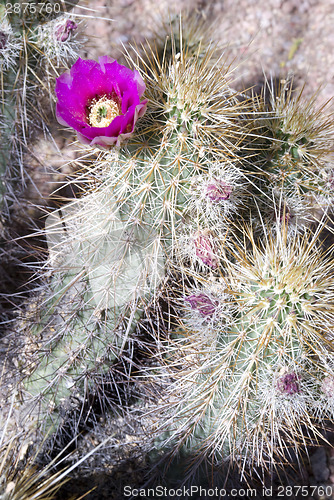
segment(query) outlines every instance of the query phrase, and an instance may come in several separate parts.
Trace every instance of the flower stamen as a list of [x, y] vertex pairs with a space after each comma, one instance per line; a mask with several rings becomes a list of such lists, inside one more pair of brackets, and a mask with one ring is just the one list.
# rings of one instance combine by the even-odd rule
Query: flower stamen
[[121, 115], [120, 109], [118, 103], [112, 99], [102, 96], [97, 102], [94, 98], [90, 107], [88, 119], [89, 123], [92, 127], [98, 127], [102, 128], [104, 127], [108, 127], [110, 124], [116, 117]]

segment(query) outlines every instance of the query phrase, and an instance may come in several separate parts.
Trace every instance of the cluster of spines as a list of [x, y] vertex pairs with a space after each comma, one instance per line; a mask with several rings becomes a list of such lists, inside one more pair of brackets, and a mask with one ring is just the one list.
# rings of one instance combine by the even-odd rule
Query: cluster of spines
[[[57, 75], [57, 71], [62, 70], [74, 61], [82, 44], [78, 38], [78, 25], [68, 14], [49, 20], [43, 19], [44, 23], [40, 25], [35, 19], [28, 19], [22, 14], [29, 5], [16, 3], [13, 8], [19, 8], [18, 13], [10, 9], [10, 2], [0, 8], [0, 65], [2, 76], [0, 84], [0, 126], [1, 148], [0, 154], [1, 170], [4, 177], [3, 184], [6, 191], [6, 203], [1, 207], [5, 211], [10, 211], [9, 207], [18, 197], [17, 193], [22, 191], [22, 185], [27, 182], [24, 165], [28, 144], [38, 132], [46, 133], [48, 125], [48, 119], [44, 108], [51, 105], [48, 100], [53, 100], [52, 95], [54, 80]], [[38, 8], [43, 8], [42, 4], [38, 4]]]

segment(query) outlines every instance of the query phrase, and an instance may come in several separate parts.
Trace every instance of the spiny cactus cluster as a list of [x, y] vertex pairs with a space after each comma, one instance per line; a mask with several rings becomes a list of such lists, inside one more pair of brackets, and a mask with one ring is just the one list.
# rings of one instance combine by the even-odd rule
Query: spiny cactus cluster
[[[40, 326], [32, 332], [33, 338], [42, 337], [47, 348], [39, 351], [44, 359], [36, 370], [32, 359], [33, 373], [25, 383], [25, 389], [39, 397], [46, 408], [59, 407], [59, 402], [71, 394], [71, 389], [93, 376], [92, 371], [107, 370], [123, 352], [138, 320], [149, 303], [155, 300], [155, 293], [166, 274], [168, 255], [178, 255], [179, 235], [184, 218], [197, 209], [192, 196], [194, 176], [201, 182], [209, 157], [215, 169], [219, 157], [233, 154], [231, 146], [235, 141], [235, 150], [242, 134], [239, 118], [241, 105], [227, 83], [227, 76], [214, 69], [208, 75], [205, 69], [210, 60], [210, 53], [200, 61], [195, 57], [188, 59], [174, 55], [174, 67], [165, 59], [154, 68], [152, 60], [149, 66], [151, 74], [146, 76], [147, 82], [146, 96], [150, 106], [137, 125], [136, 132], [123, 147], [99, 154], [81, 180], [88, 186], [97, 183], [97, 187], [48, 217], [47, 230], [53, 278], [51, 282], [52, 292], [49, 299], [45, 298], [44, 312], [39, 320]], [[187, 97], [183, 93], [186, 88], [191, 98], [186, 113], [181, 112]], [[231, 181], [236, 174], [226, 167], [226, 178]], [[70, 72], [75, 87], [75, 75], [80, 71], [78, 67]], [[100, 57], [100, 67], [104, 64], [116, 64]], [[202, 79], [200, 87], [195, 82], [195, 76]], [[217, 109], [222, 106], [225, 112], [220, 116]], [[59, 96], [66, 91], [59, 85]], [[103, 98], [102, 105], [106, 106], [107, 99]], [[69, 314], [61, 314], [68, 308]], [[93, 141], [102, 141], [99, 136]]]
[[[12, 406], [9, 412], [0, 436], [0, 500], [56, 500], [59, 496], [59, 491], [69, 479], [69, 474], [73, 470], [106, 443], [100, 444], [70, 467], [63, 465], [64, 459], [70, 455], [66, 449], [59, 454], [42, 467], [39, 466], [41, 448], [34, 449], [32, 453], [29, 451], [32, 447], [33, 441], [33, 435], [27, 431], [15, 433], [8, 438], [7, 429], [11, 418]], [[84, 498], [85, 495], [79, 498]]]
[[[317, 110], [315, 106], [316, 95], [307, 101], [303, 99], [303, 90], [297, 92], [293, 90], [293, 81], [281, 80], [276, 89], [274, 85], [266, 87], [262, 101], [255, 100], [255, 115], [261, 114], [262, 118], [256, 122], [260, 125], [259, 133], [261, 137], [262, 144], [256, 144], [255, 149], [259, 146], [260, 153], [257, 157], [250, 160], [250, 170], [253, 174], [256, 187], [260, 192], [264, 191], [267, 196], [273, 197], [282, 210], [277, 216], [288, 218], [290, 225], [302, 229], [313, 221], [318, 220], [331, 204], [333, 195], [332, 172], [333, 143], [332, 130], [333, 125], [330, 111], [326, 112], [326, 103]], [[275, 219], [272, 209], [272, 201], [266, 202], [264, 196], [259, 208], [265, 215], [263, 219], [269, 221]]]
[[[38, 426], [56, 429], [75, 399], [82, 402], [95, 387], [96, 378], [116, 373], [120, 364], [125, 365], [131, 381], [136, 379], [133, 368], [133, 351], [142, 345], [142, 329], [150, 333], [144, 340], [154, 354], [154, 368], [140, 365], [140, 373], [149, 386], [159, 385], [160, 401], [151, 407], [156, 451], [167, 456], [189, 456], [187, 468], [190, 480], [201, 466], [218, 466], [233, 460], [243, 470], [254, 465], [265, 469], [283, 462], [290, 445], [297, 451], [318, 435], [325, 419], [333, 419], [334, 400], [333, 329], [334, 296], [333, 259], [322, 246], [333, 199], [333, 171], [334, 121], [324, 108], [317, 110], [315, 98], [305, 101], [301, 92], [295, 92], [291, 81], [281, 80], [278, 86], [267, 82], [261, 96], [233, 89], [232, 71], [224, 53], [181, 24], [156, 50], [148, 44], [134, 54], [130, 48], [126, 55], [130, 69], [103, 55], [98, 62], [80, 59], [56, 80], [57, 120], [75, 130], [83, 147], [78, 170], [72, 181], [79, 194], [47, 217], [45, 232], [49, 251], [41, 286], [17, 326], [26, 340], [19, 359], [24, 415], [32, 416], [35, 404], [38, 408]], [[58, 43], [66, 43], [74, 29], [74, 21], [68, 18], [59, 30], [56, 20], [32, 30], [46, 57], [54, 56], [58, 65], [71, 51], [54, 49], [47, 31], [52, 29]], [[7, 53], [8, 69], [14, 63]]]
[[49, 2], [47, 12], [45, 3], [9, 2], [0, 6], [0, 69], [1, 73], [0, 92], [0, 136], [1, 140], [0, 159], [0, 171], [2, 180], [1, 199], [6, 191], [5, 199], [1, 201], [2, 208], [7, 214], [14, 200], [18, 199], [26, 178], [24, 173], [25, 155], [28, 149], [29, 143], [38, 132], [46, 133], [49, 121], [49, 111], [53, 98], [54, 78], [77, 58], [79, 49], [82, 45], [78, 37], [78, 25], [70, 13], [64, 13], [68, 2], [63, 2], [60, 12]]
[[168, 397], [163, 401], [159, 424], [168, 425], [165, 440], [166, 445], [173, 443], [173, 455], [178, 449], [196, 459], [195, 469], [201, 461], [209, 460], [216, 468], [222, 461], [231, 459], [239, 464], [240, 468], [261, 466], [269, 469], [274, 465], [284, 462], [288, 445], [297, 451], [306, 443], [317, 439], [319, 420], [332, 419], [334, 400], [330, 382], [334, 380], [332, 345], [333, 289], [333, 261], [330, 250], [324, 251], [318, 244], [319, 233], [306, 232], [287, 236], [286, 229], [270, 234], [260, 243], [255, 239], [253, 229], [245, 226], [241, 236], [234, 236], [232, 252], [223, 252], [217, 264], [217, 272], [205, 277], [201, 275], [189, 280], [177, 302], [178, 317], [174, 319], [178, 324], [172, 337], [165, 345], [164, 354], [168, 362], [160, 375], [169, 376]]

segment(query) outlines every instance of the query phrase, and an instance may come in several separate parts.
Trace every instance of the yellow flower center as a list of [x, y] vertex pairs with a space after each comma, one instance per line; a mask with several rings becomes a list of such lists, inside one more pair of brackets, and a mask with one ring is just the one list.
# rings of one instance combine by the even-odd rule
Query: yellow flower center
[[99, 127], [101, 128], [109, 126], [112, 121], [118, 116], [122, 114], [121, 113], [118, 103], [111, 99], [104, 96], [97, 101], [94, 99], [90, 107], [88, 119], [89, 123], [92, 127]]

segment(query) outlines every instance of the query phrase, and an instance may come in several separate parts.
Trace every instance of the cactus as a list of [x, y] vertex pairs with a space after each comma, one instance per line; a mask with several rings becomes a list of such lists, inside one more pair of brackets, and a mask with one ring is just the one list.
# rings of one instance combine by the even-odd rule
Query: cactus
[[[208, 202], [200, 193], [207, 188], [213, 199], [214, 181], [220, 183], [217, 189], [221, 198], [230, 198], [229, 206], [217, 231], [226, 231], [227, 215], [237, 204], [240, 172], [233, 165], [243, 133], [241, 121], [246, 105], [240, 104], [237, 94], [228, 84], [230, 67], [210, 64], [211, 52], [199, 58], [186, 52], [176, 53], [153, 66], [153, 49], [150, 64], [139, 58], [137, 68], [146, 84], [147, 112], [138, 121], [135, 131], [125, 144], [117, 137], [96, 136], [91, 145], [117, 143], [111, 151], [98, 153], [81, 179], [83, 194], [48, 217], [46, 227], [49, 250], [50, 290], [45, 293], [38, 308], [40, 327], [31, 327], [31, 320], [27, 325], [29, 342], [41, 344], [32, 357], [23, 382], [25, 391], [42, 403], [42, 414], [53, 408], [56, 422], [60, 407], [73, 391], [84, 387], [86, 381], [100, 371], [105, 374], [121, 356], [131, 340], [137, 324], [149, 304], [154, 303], [172, 255], [184, 258], [178, 234], [184, 221], [199, 209], [203, 213], [202, 228], [209, 224]], [[108, 71], [119, 76], [126, 71], [141, 90], [143, 85], [136, 72], [131, 73], [103, 56], [98, 64], [79, 60], [71, 70], [70, 78], [61, 76], [57, 89], [59, 99], [57, 114], [61, 123], [73, 120], [67, 111], [73, 100], [66, 95], [76, 86], [76, 76], [81, 71]], [[106, 91], [103, 98], [95, 97], [89, 108], [89, 120], [93, 120], [97, 131], [101, 131], [101, 119], [108, 121], [108, 113], [117, 113], [117, 106], [113, 106]], [[91, 140], [85, 135], [86, 125], [79, 126], [78, 136], [85, 144]], [[194, 182], [197, 182], [198, 200], [193, 200]], [[193, 235], [189, 235], [189, 245], [197, 246]], [[66, 107], [62, 107], [62, 99], [68, 99]], [[212, 241], [217, 238], [212, 231]], [[218, 167], [224, 161], [224, 167]]]
[[[131, 377], [138, 330], [148, 322], [160, 365], [144, 372], [151, 383], [168, 378], [163, 408], [152, 408], [158, 422], [156, 450], [191, 456], [190, 478], [201, 464], [237, 461], [242, 472], [245, 465], [265, 468], [284, 460], [287, 445], [297, 449], [307, 441], [302, 428], [307, 426], [309, 438], [317, 438], [324, 417], [332, 418], [334, 369], [332, 359], [333, 263], [328, 252], [321, 250], [321, 230], [332, 199], [333, 122], [330, 116], [322, 116], [323, 109], [315, 110], [315, 98], [303, 104], [301, 93], [294, 94], [291, 82], [283, 82], [277, 92], [269, 84], [263, 96], [249, 96], [233, 89], [227, 57], [190, 30], [186, 40], [182, 24], [179, 32], [169, 37], [161, 51], [148, 46], [127, 59], [134, 71], [103, 55], [98, 62], [80, 59], [56, 80], [57, 120], [63, 125], [72, 127], [83, 145], [79, 171], [70, 182], [78, 187], [78, 195], [47, 216], [45, 233], [49, 255], [30, 308], [21, 319], [20, 328], [27, 340], [20, 356], [21, 387], [29, 418], [38, 407], [38, 424], [54, 431], [74, 397], [83, 401], [98, 376], [115, 372], [119, 363], [126, 364]], [[74, 21], [67, 17], [61, 27], [57, 19], [33, 29], [45, 55], [54, 54], [58, 64], [71, 52], [50, 49], [50, 32], [58, 34], [61, 44], [72, 36]], [[160, 312], [162, 299], [173, 312], [167, 319]], [[159, 334], [165, 329], [170, 334], [163, 340]], [[320, 219], [322, 224], [314, 229], [309, 226]]]
[[251, 227], [242, 228], [242, 237], [234, 236], [233, 252], [222, 252], [216, 272], [211, 278], [192, 275], [179, 298], [174, 300], [178, 310], [173, 322], [179, 322], [171, 338], [165, 342], [163, 351], [166, 362], [161, 368], [161, 373], [168, 381], [166, 396], [161, 403], [161, 409], [152, 410], [159, 427], [160, 435], [156, 440], [157, 450], [169, 450], [172, 456], [179, 454], [190, 457], [182, 477], [195, 478], [197, 469], [209, 462], [217, 468], [230, 461], [237, 463], [242, 475], [258, 467], [265, 469], [284, 463], [289, 445], [298, 453], [309, 443], [318, 439], [325, 420], [333, 416], [333, 321], [334, 295], [333, 261], [330, 250], [324, 251], [320, 244], [321, 227], [313, 234], [308, 230], [288, 234], [284, 224], [273, 234], [269, 232], [264, 240], [257, 239]]
[[[25, 170], [28, 154], [31, 150], [31, 144], [39, 133], [50, 134], [48, 127], [49, 123], [48, 112], [53, 99], [54, 82], [59, 70], [64, 70], [77, 56], [77, 52], [82, 45], [83, 40], [78, 37], [78, 25], [73, 20], [73, 16], [67, 13], [55, 17], [44, 12], [43, 19], [39, 19], [39, 13], [32, 15], [29, 3], [7, 2], [5, 6], [0, 5], [0, 67], [1, 71], [0, 92], [0, 137], [1, 141], [0, 160], [1, 185], [0, 187], [1, 237], [8, 240], [11, 234], [20, 232], [20, 228], [15, 227], [15, 212], [20, 205], [26, 188], [31, 180]], [[31, 255], [27, 256], [27, 249], [9, 240], [2, 252], [5, 256], [10, 248], [10, 258], [18, 261], [27, 259], [31, 262]], [[45, 5], [41, 2], [31, 4], [32, 8], [42, 10]], [[6, 289], [5, 301], [8, 309], [8, 302], [13, 300]], [[21, 289], [14, 299], [16, 303], [20, 300]], [[9, 322], [6, 308], [6, 315], [4, 319], [6, 324]], [[28, 216], [28, 224], [33, 223]]]
[[[333, 121], [327, 102], [317, 109], [315, 104], [317, 93], [307, 101], [303, 97], [303, 87], [300, 91], [293, 90], [293, 79], [281, 79], [278, 84], [266, 82], [262, 98], [253, 100], [256, 123], [259, 127], [257, 131], [259, 138], [253, 144], [256, 158], [249, 161], [249, 170], [254, 179], [254, 192], [262, 217], [268, 222], [274, 222], [277, 215], [280, 220], [284, 217], [289, 219], [291, 227], [306, 227], [322, 218], [330, 209], [333, 198], [333, 168], [332, 164], [334, 147], [333, 140]], [[275, 206], [279, 207], [280, 213], [273, 214], [273, 198]], [[254, 216], [258, 218], [258, 207]]]
[[[0, 154], [0, 171], [3, 176], [3, 185], [1, 192], [6, 191], [6, 203], [2, 202], [1, 205], [6, 213], [10, 211], [10, 206], [14, 200], [18, 199], [26, 180], [24, 173], [24, 155], [28, 149], [28, 144], [37, 133], [42, 130], [46, 133], [48, 121], [45, 111], [49, 105], [47, 101], [52, 98], [53, 86], [57, 70], [63, 69], [77, 57], [78, 51], [82, 44], [77, 37], [77, 24], [72, 21], [69, 13], [53, 19], [47, 19], [54, 16], [43, 11], [43, 24], [39, 24], [39, 11], [35, 16], [30, 10], [29, 3], [7, 2], [5, 6], [0, 6], [0, 67], [2, 76], [0, 84], [1, 99], [0, 118], [1, 149]], [[36, 9], [43, 10], [43, 1], [37, 5], [31, 4]]]

